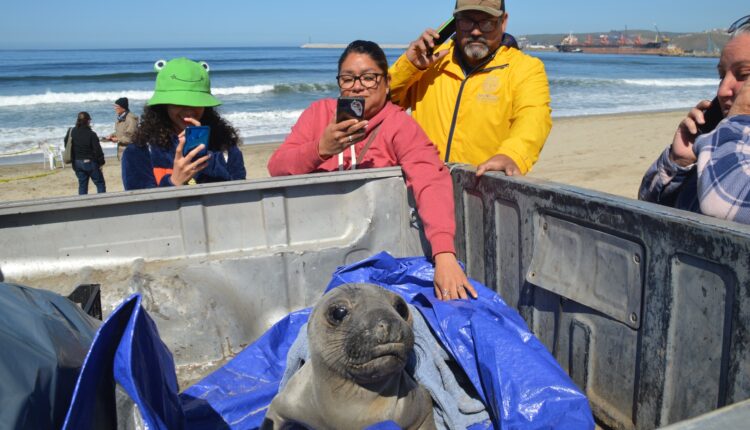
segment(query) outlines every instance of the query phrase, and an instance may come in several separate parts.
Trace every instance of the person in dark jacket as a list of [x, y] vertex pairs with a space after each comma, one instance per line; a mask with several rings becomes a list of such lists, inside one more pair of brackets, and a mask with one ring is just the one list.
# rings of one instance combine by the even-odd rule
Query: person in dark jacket
[[[194, 62], [186, 58], [177, 58], [168, 62], [161, 60], [156, 62], [157, 76], [154, 94], [147, 103], [131, 145], [126, 148], [122, 158], [122, 175], [124, 190], [130, 190], [245, 179], [246, 175], [243, 156], [238, 146], [239, 138], [235, 129], [221, 117], [214, 108], [222, 103], [211, 94], [207, 64]], [[186, 126], [210, 126], [210, 135], [207, 148], [202, 144], [183, 155]], [[199, 155], [205, 149], [206, 155]]]
[[78, 180], [78, 194], [83, 195], [88, 194], [88, 182], [90, 178], [96, 186], [98, 193], [106, 193], [106, 185], [102, 170], [105, 160], [98, 136], [91, 128], [91, 116], [86, 112], [79, 112], [75, 127], [69, 130], [72, 135], [72, 150], [73, 168]]

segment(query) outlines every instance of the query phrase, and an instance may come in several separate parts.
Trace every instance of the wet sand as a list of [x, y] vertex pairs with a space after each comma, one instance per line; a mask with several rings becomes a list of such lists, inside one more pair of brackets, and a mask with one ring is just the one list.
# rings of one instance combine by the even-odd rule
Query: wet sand
[[[538, 162], [529, 174], [530, 176], [632, 198], [636, 196], [643, 173], [670, 142], [677, 126], [686, 112], [658, 112], [555, 119], [553, 129]], [[0, 166], [0, 202], [4, 202], [77, 195], [77, 181], [71, 167], [51, 171], [43, 167], [40, 154], [38, 163]], [[279, 143], [243, 145], [242, 149], [249, 179], [269, 177], [266, 167], [267, 161]], [[120, 164], [114, 157], [109, 157], [104, 167], [104, 173], [108, 192], [122, 191]], [[89, 184], [89, 193], [95, 193], [95, 185]]]

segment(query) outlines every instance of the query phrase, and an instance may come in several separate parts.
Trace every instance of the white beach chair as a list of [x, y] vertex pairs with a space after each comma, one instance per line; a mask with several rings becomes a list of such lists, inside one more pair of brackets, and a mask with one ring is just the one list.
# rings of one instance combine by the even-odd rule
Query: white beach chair
[[53, 145], [46, 145], [42, 144], [41, 147], [43, 154], [43, 166], [47, 166], [49, 163], [49, 169], [53, 170], [57, 168], [57, 162], [59, 161], [61, 168], [65, 168], [65, 164], [63, 160], [63, 153], [64, 149], [59, 146]]

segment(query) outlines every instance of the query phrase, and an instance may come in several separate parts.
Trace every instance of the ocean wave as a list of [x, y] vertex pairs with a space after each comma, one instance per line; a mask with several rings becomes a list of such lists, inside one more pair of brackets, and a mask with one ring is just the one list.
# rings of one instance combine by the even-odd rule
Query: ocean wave
[[338, 91], [338, 87], [336, 83], [298, 83], [294, 84], [285, 84], [275, 85], [274, 92], [282, 94], [287, 93], [318, 93], [334, 91]]
[[[251, 138], [259, 136], [280, 135], [288, 133], [301, 114], [303, 110], [278, 110], [276, 111], [250, 112], [237, 112], [227, 113], [223, 115], [239, 132], [241, 137]], [[46, 126], [44, 127], [0, 127], [0, 155], [33, 149], [37, 149], [42, 145], [50, 145], [61, 146], [69, 126]], [[113, 133], [113, 124], [101, 123], [103, 124], [95, 124], [93, 129], [100, 137]], [[102, 142], [103, 147], [114, 146], [110, 143]]]
[[712, 79], [690, 78], [684, 79], [676, 78], [674, 79], [624, 79], [620, 81], [628, 85], [652, 87], [717, 87], [719, 82], [718, 79]]
[[239, 130], [241, 136], [248, 137], [281, 134], [288, 133], [301, 114], [303, 110], [280, 110], [278, 111], [250, 112], [240, 112], [230, 113], [223, 115], [235, 128]]
[[152, 79], [155, 75], [154, 72], [145, 73], [141, 72], [123, 72], [121, 73], [95, 74], [65, 75], [22, 75], [0, 76], [0, 82], [13, 82], [26, 81], [31, 82], [46, 81], [80, 81], [84, 82], [103, 81], [131, 81], [143, 78], [148, 78]]
[[[103, 73], [99, 74], [89, 73], [64, 75], [56, 74], [15, 75], [5, 76], [0, 76], [0, 82], [17, 82], [21, 81], [36, 82], [42, 81], [47, 82], [71, 81], [92, 82], [108, 81], [113, 82], [143, 80], [153, 80], [156, 74], [152, 69], [147, 71], [131, 72]], [[285, 73], [296, 74], [294, 73], [305, 74], [312, 72], [332, 72], [331, 68], [328, 66], [315, 69], [310, 67], [302, 68], [247, 68], [223, 70], [211, 70], [210, 74], [212, 77], [219, 76], [229, 76], [277, 75]]]
[[[127, 97], [132, 100], [148, 100], [154, 92], [150, 91], [133, 90], [133, 91], [72, 92], [57, 92], [49, 91], [43, 94], [20, 95], [14, 96], [0, 96], [0, 108], [18, 106], [30, 106], [50, 104], [77, 104], [93, 102], [110, 102], [120, 97]], [[296, 83], [292, 84], [274, 84], [226, 87], [212, 88], [212, 93], [217, 96], [231, 96], [254, 95], [271, 92], [280, 94], [291, 93], [323, 93], [337, 90], [336, 84], [320, 83]]]
[[[43, 145], [64, 146], [63, 142], [69, 126], [49, 126], [45, 127], [0, 127], [0, 155], [4, 154], [33, 149], [38, 149]], [[114, 125], [106, 125], [94, 126], [93, 130], [101, 137], [111, 134], [114, 130]], [[115, 145], [107, 142], [101, 142], [102, 147], [108, 147]]]
[[105, 101], [110, 102], [120, 97], [127, 97], [132, 100], [146, 100], [151, 97], [153, 91], [115, 91], [93, 92], [82, 92], [78, 93], [68, 92], [55, 92], [49, 91], [43, 94], [39, 94], [12, 96], [0, 96], [0, 107], [29, 106], [51, 104], [75, 104], [91, 102]]
[[556, 88], [567, 88], [571, 87], [576, 88], [582, 87], [587, 88], [602, 88], [616, 86], [620, 87], [624, 85], [639, 87], [666, 88], [680, 88], [689, 87], [693, 88], [702, 87], [709, 87], [716, 88], [718, 85], [718, 80], [714, 79], [696, 78], [651, 79], [613, 79], [591, 78], [556, 78], [550, 80], [550, 85], [553, 90]]

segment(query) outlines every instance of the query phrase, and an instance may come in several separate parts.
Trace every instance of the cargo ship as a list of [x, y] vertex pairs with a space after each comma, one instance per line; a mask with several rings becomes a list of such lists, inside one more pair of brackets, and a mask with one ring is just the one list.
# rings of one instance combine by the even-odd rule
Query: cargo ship
[[559, 52], [572, 53], [618, 54], [625, 55], [678, 55], [681, 53], [679, 49], [669, 44], [669, 39], [660, 37], [658, 32], [654, 41], [648, 42], [642, 41], [640, 34], [631, 39], [624, 32], [612, 40], [608, 34], [600, 34], [598, 40], [594, 41], [592, 35], [588, 35], [583, 43], [580, 43], [578, 38], [571, 33], [562, 40], [560, 44], [555, 46]]

